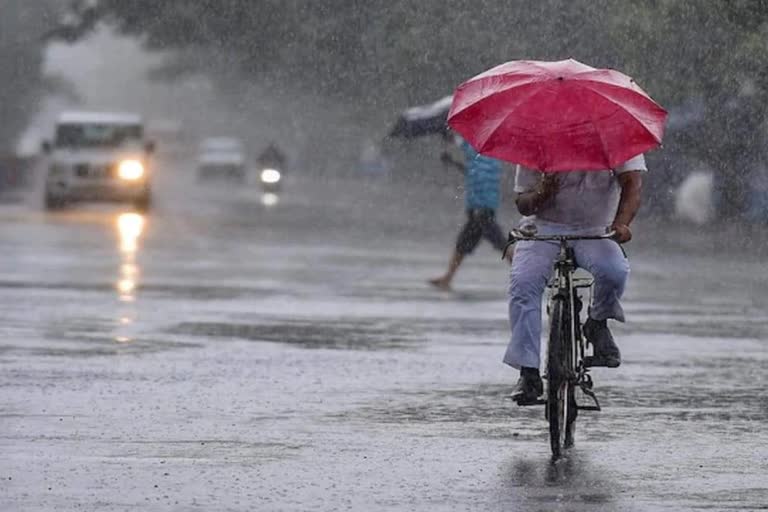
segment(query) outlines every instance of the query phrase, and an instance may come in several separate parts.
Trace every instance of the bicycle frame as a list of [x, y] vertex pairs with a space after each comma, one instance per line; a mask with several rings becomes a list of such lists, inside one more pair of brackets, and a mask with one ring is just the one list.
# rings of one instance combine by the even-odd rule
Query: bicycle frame
[[589, 372], [588, 357], [586, 353], [586, 343], [581, 331], [581, 321], [580, 316], [583, 303], [578, 293], [579, 289], [587, 289], [591, 293], [594, 282], [592, 278], [578, 278], [574, 275], [577, 267], [572, 246], [567, 245], [569, 240], [591, 240], [608, 238], [608, 236], [592, 237], [564, 237], [556, 237], [560, 244], [559, 254], [554, 264], [555, 275], [549, 286], [550, 290], [550, 296], [548, 302], [548, 311], [553, 300], [558, 297], [564, 301], [569, 313], [569, 328], [571, 344], [568, 360], [564, 366], [567, 373], [566, 377], [573, 386], [577, 386], [594, 401], [594, 405], [586, 406], [578, 406], [578, 410], [601, 410], [597, 398], [591, 390], [593, 385]]
[[[549, 286], [548, 312], [552, 318], [547, 357], [547, 399], [535, 403], [545, 405], [545, 414], [550, 425], [550, 440], [554, 458], [560, 457], [562, 449], [572, 445], [576, 418], [579, 410], [601, 411], [599, 403], [592, 389], [593, 381], [589, 373], [590, 357], [586, 355], [586, 343], [581, 331], [582, 327], [580, 316], [583, 304], [579, 295], [579, 289], [592, 289], [593, 280], [574, 277], [577, 266], [573, 249], [567, 242], [577, 240], [599, 240], [611, 238], [614, 233], [596, 236], [561, 235], [540, 236], [512, 230], [504, 255], [511, 244], [522, 240], [560, 243], [559, 253], [554, 264], [555, 275]], [[595, 405], [579, 405], [574, 394], [577, 387], [593, 401]], [[563, 325], [565, 318], [563, 308], [566, 312], [568, 325]], [[552, 347], [553, 339], [556, 346]]]

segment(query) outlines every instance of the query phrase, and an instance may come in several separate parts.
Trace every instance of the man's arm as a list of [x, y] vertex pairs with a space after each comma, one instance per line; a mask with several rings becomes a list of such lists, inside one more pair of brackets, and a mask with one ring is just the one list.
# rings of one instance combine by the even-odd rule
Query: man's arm
[[440, 156], [440, 161], [444, 164], [454, 168], [464, 173], [465, 168], [464, 164], [454, 159], [452, 155], [447, 151], [443, 151]]
[[620, 243], [624, 243], [632, 240], [632, 234], [629, 226], [635, 217], [641, 205], [642, 179], [642, 172], [638, 171], [629, 171], [618, 175], [617, 178], [621, 188], [621, 195], [617, 213], [611, 227], [612, 230], [616, 231], [615, 239]]

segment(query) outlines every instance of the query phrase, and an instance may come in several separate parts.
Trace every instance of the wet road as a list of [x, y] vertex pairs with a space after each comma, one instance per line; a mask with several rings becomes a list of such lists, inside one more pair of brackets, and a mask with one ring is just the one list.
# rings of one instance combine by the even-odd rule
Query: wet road
[[764, 262], [731, 245], [690, 244], [635, 242], [632, 280], [626, 303], [630, 324], [616, 328], [626, 361], [620, 369], [594, 371], [604, 411], [580, 416], [576, 446], [565, 460], [551, 464], [542, 409], [516, 408], [502, 398], [516, 376], [500, 363], [507, 334], [504, 297], [505, 268], [486, 247], [462, 267], [455, 294], [432, 292], [423, 281], [443, 269], [459, 215], [449, 191], [427, 199], [396, 194], [379, 182], [362, 187], [296, 179], [277, 205], [264, 206], [257, 191], [176, 187], [177, 175], [164, 181], [156, 210], [146, 217], [111, 206], [86, 207], [45, 215], [35, 200], [0, 207], [0, 370], [0, 511], [117, 510], [436, 510], [543, 511], [768, 510], [768, 349], [768, 281]]

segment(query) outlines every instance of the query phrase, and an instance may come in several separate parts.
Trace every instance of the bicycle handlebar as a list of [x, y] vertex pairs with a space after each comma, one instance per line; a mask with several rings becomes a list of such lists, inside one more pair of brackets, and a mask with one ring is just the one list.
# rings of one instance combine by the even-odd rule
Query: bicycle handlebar
[[510, 247], [518, 241], [556, 241], [561, 242], [577, 240], [596, 240], [609, 239], [615, 237], [616, 231], [610, 231], [603, 235], [590, 236], [576, 235], [548, 235], [538, 236], [534, 234], [528, 235], [516, 229], [509, 232], [508, 241], [502, 252], [502, 259], [506, 258]]
[[518, 241], [560, 241], [583, 240], [596, 240], [609, 239], [614, 237], [617, 231], [610, 231], [605, 234], [588, 236], [582, 235], [541, 235], [541, 236], [533, 234], [529, 235], [516, 229], [509, 232], [509, 242], [514, 243]]

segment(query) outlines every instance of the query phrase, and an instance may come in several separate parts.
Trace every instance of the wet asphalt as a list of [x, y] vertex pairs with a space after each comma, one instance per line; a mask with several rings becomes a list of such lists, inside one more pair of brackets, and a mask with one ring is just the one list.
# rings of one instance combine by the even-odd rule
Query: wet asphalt
[[379, 178], [341, 183], [293, 175], [276, 205], [254, 186], [213, 186], [196, 184], [188, 168], [176, 168], [158, 178], [156, 207], [146, 216], [117, 205], [87, 205], [45, 214], [34, 189], [23, 201], [0, 205], [0, 458], [0, 511], [125, 510], [155, 511], [350, 510], [593, 511], [768, 510], [768, 276], [764, 257], [741, 237], [724, 244], [693, 230], [648, 224], [630, 248], [633, 270], [625, 304], [630, 322], [614, 327], [625, 359], [619, 370], [595, 369], [596, 391], [605, 410], [579, 416], [576, 445], [562, 461], [551, 462], [542, 408], [517, 408], [503, 398], [517, 376], [500, 362], [506, 342], [505, 266], [486, 245], [465, 262], [451, 294], [431, 290], [424, 281], [443, 270], [462, 213], [455, 189], [413, 191]]

